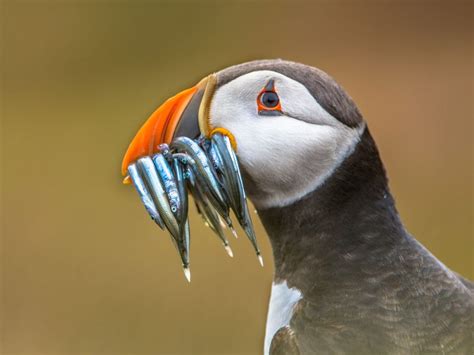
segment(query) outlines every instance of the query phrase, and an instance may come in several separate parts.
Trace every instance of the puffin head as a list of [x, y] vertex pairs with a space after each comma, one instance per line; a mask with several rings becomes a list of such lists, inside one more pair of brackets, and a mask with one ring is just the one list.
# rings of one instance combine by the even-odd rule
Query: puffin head
[[155, 111], [133, 139], [123, 160], [122, 171], [125, 176], [128, 165], [139, 157], [155, 153], [160, 143], [170, 143], [174, 137], [183, 136], [195, 138], [201, 135], [209, 136], [217, 131], [228, 135], [236, 151], [243, 173], [248, 196], [258, 209], [263, 209], [289, 205], [319, 187], [350, 154], [360, 140], [365, 127], [365, 122], [353, 101], [333, 79], [321, 70], [301, 64], [282, 60], [263, 60], [249, 62], [227, 68], [206, 77], [194, 87], [180, 93], [167, 101]]

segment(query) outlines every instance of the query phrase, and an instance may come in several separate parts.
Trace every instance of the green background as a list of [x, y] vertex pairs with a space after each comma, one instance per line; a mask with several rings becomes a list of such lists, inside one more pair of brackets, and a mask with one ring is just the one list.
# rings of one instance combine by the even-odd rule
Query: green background
[[266, 311], [273, 269], [270, 246], [259, 222], [256, 226], [266, 265], [261, 269], [246, 238], [231, 241], [236, 257], [230, 260], [216, 239], [192, 213], [192, 284], [185, 282], [176, 253], [167, 235], [150, 222], [133, 188], [121, 185], [120, 162], [129, 142], [141, 124], [163, 100], [194, 84], [210, 72], [252, 59], [281, 57], [319, 67], [335, 77], [354, 98], [368, 122], [382, 154], [401, 216], [410, 232], [452, 269], [473, 279], [472, 165], [473, 107], [472, 2], [325, 1], [72, 1], [2, 1], [1, 6], [2, 55], [1, 216], [2, 354], [258, 354], [262, 351]]

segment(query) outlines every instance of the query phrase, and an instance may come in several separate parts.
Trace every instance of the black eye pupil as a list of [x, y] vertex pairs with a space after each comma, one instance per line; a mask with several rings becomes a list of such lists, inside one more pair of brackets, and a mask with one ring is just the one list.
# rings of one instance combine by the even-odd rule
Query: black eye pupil
[[279, 98], [277, 94], [274, 92], [264, 92], [261, 98], [262, 104], [269, 108], [273, 108], [277, 106], [279, 102]]

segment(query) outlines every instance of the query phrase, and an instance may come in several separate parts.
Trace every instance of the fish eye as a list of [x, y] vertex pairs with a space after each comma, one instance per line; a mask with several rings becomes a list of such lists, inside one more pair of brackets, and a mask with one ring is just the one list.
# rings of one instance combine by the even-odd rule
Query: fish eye
[[279, 103], [279, 99], [278, 95], [274, 92], [269, 91], [265, 91], [261, 96], [260, 100], [262, 104], [263, 105], [268, 108], [275, 108]]

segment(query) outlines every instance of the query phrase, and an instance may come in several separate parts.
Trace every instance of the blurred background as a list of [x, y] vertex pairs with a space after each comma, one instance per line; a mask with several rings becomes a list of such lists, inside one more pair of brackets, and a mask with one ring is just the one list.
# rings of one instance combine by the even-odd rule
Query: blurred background
[[451, 1], [248, 1], [230, 2], [208, 1], [2, 1], [1, 6], [2, 55], [1, 198], [2, 354], [259, 354], [262, 350], [264, 327], [273, 268], [270, 246], [259, 222], [256, 226], [266, 263], [261, 269], [246, 239], [231, 240], [236, 258], [229, 259], [218, 241], [193, 213], [192, 218], [192, 284], [185, 282], [177, 255], [168, 237], [149, 220], [133, 188], [121, 184], [120, 162], [131, 138], [150, 113], [167, 98], [199, 81], [203, 76], [230, 65], [254, 59], [279, 57], [320, 67], [338, 80], [359, 105], [378, 143], [403, 220], [410, 231], [451, 269], [473, 279], [473, 56], [472, 3]]

